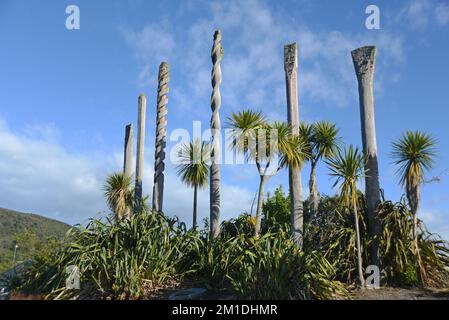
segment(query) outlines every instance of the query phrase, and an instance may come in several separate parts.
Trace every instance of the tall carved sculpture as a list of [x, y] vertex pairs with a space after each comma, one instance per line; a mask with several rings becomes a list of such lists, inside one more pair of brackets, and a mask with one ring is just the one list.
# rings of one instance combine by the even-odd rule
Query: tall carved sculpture
[[145, 134], [146, 112], [146, 98], [144, 94], [140, 94], [138, 100], [138, 126], [137, 145], [136, 166], [135, 189], [134, 209], [136, 213], [141, 210], [142, 198], [142, 180], [144, 160], [144, 152]]
[[[287, 113], [288, 121], [292, 129], [292, 134], [299, 135], [299, 120], [298, 97], [297, 77], [298, 65], [298, 59], [297, 44], [293, 43], [284, 46], [284, 66], [286, 79]], [[292, 236], [296, 244], [301, 248], [303, 243], [303, 208], [302, 197], [301, 170], [297, 167], [289, 167], [289, 184], [291, 207], [291, 224]]]
[[123, 172], [126, 176], [131, 177], [132, 175], [132, 168], [133, 140], [133, 128], [132, 124], [128, 124], [125, 128], [124, 152], [124, 163]]
[[167, 62], [162, 62], [159, 67], [158, 84], [157, 107], [155, 154], [154, 174], [153, 197], [153, 202], [152, 207], [154, 212], [162, 212], [163, 202], [164, 181], [165, 157], [166, 137], [167, 133], [166, 129], [167, 121], [167, 117], [168, 95], [169, 89], [168, 85], [169, 81], [169, 66]]
[[[128, 124], [125, 128], [124, 151], [124, 158], [123, 171], [124, 175], [130, 179], [131, 179], [132, 175], [133, 148], [133, 126], [132, 124]], [[125, 210], [123, 213], [123, 217], [127, 219], [130, 219], [132, 214], [133, 208], [126, 206]], [[120, 221], [121, 217], [119, 217]]]
[[221, 43], [222, 36], [220, 30], [216, 30], [214, 34], [214, 41], [211, 55], [213, 66], [211, 76], [211, 80], [213, 91], [211, 97], [211, 108], [213, 113], [211, 119], [211, 156], [210, 179], [210, 230], [212, 238], [215, 238], [219, 235], [220, 229], [220, 167], [218, 162], [220, 161], [221, 142], [220, 135], [221, 125], [219, 113], [221, 105], [221, 99], [220, 88], [222, 77], [220, 64], [223, 57], [223, 51]]
[[372, 46], [365, 46], [352, 51], [351, 53], [358, 81], [362, 138], [364, 155], [367, 159], [366, 169], [367, 173], [365, 179], [365, 193], [367, 205], [368, 224], [369, 234], [373, 242], [371, 248], [372, 264], [379, 266], [378, 247], [378, 241], [376, 236], [380, 235], [381, 229], [381, 224], [376, 214], [377, 207], [380, 202], [380, 192], [377, 153], [374, 106], [374, 96], [373, 92], [374, 72], [376, 53], [376, 47]]

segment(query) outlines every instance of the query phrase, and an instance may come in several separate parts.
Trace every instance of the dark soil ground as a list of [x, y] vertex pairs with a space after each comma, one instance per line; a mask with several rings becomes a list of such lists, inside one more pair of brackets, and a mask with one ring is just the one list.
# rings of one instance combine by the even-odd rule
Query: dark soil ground
[[[355, 290], [351, 291], [349, 299], [357, 300], [449, 300], [449, 289], [411, 288], [401, 288], [383, 287], [385, 288], [375, 289]], [[183, 284], [172, 284], [172, 286], [158, 289], [148, 293], [145, 299], [154, 300], [168, 300], [173, 293], [192, 288], [200, 288], [202, 287], [194, 283], [185, 283]], [[234, 300], [238, 298], [229, 291], [223, 290], [224, 291], [209, 290], [196, 300]], [[44, 297], [37, 295], [23, 295], [19, 294], [10, 296], [10, 300], [42, 300]], [[92, 300], [106, 298], [99, 295], [88, 294], [90, 295], [80, 295], [78, 299], [85, 300]], [[338, 299], [348, 299], [341, 297]]]
[[[349, 299], [355, 300], [449, 300], [449, 289], [415, 288], [402, 288], [384, 287], [379, 289], [366, 289], [362, 291], [356, 290], [351, 291]], [[202, 287], [200, 286], [192, 286], [192, 284], [185, 284], [174, 287], [160, 290], [152, 295], [147, 297], [147, 299], [151, 299], [164, 300], [169, 299], [170, 295], [176, 292], [194, 287]], [[232, 294], [225, 291], [213, 291], [212, 289], [198, 299], [201, 300], [234, 300], [238, 298]], [[349, 298], [339, 298], [342, 299], [347, 299]]]
[[359, 300], [449, 300], [449, 289], [439, 289], [417, 288], [382, 288], [376, 290], [372, 289], [368, 289], [361, 291], [353, 292], [352, 299]]

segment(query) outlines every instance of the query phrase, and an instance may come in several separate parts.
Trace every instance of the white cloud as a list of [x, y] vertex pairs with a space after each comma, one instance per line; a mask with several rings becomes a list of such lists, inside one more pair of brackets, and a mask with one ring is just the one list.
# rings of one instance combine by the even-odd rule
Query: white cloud
[[104, 209], [101, 187], [105, 172], [110, 163], [106, 160], [101, 165], [94, 159], [89, 159], [85, 157], [71, 154], [49, 137], [36, 135], [35, 137], [30, 137], [30, 131], [25, 135], [13, 134], [4, 123], [0, 128], [0, 206], [30, 212], [44, 214], [51, 217], [73, 223], [81, 222], [98, 212]]
[[123, 28], [119, 29], [125, 39], [133, 48], [137, 56], [141, 59], [146, 62], [156, 59], [161, 59], [159, 60], [167, 59], [172, 53], [175, 46], [175, 42], [173, 36], [163, 24], [159, 24], [155, 25], [147, 25], [142, 30], [137, 32]]
[[408, 3], [402, 8], [396, 18], [396, 21], [401, 24], [405, 24], [413, 30], [418, 31], [425, 31], [429, 27], [434, 25], [442, 27], [446, 26], [449, 22], [449, 5], [441, 1], [419, 0], [413, 0]]
[[[15, 133], [9, 129], [4, 121], [0, 117], [0, 206], [21, 211], [36, 213], [71, 223], [84, 223], [90, 218], [101, 212], [105, 213], [107, 209], [104, 201], [102, 187], [106, 175], [112, 172], [122, 170], [122, 156], [120, 151], [111, 152], [110, 156], [106, 155], [81, 155], [69, 153], [59, 142], [52, 139], [52, 135], [48, 136], [39, 134], [42, 130], [26, 130], [26, 134]], [[176, 175], [173, 168], [167, 163], [164, 204], [164, 211], [170, 215], [176, 215], [190, 224], [194, 191], [184, 186]], [[249, 209], [252, 198], [252, 194], [244, 188], [223, 184], [222, 189], [222, 218], [227, 219]], [[152, 194], [153, 169], [152, 146], [148, 143], [146, 151], [147, 156], [144, 166], [144, 194]], [[209, 193], [205, 190], [199, 193], [199, 217], [203, 220], [209, 213]], [[33, 128], [47, 128], [47, 125], [34, 125]], [[54, 126], [50, 126], [53, 132], [59, 133]]]
[[285, 19], [286, 11], [269, 10], [265, 2], [253, 0], [242, 2], [231, 1], [212, 5], [212, 20], [214, 25], [219, 25], [223, 32], [223, 40], [227, 36], [232, 38], [224, 43], [225, 56], [223, 62], [223, 100], [236, 109], [246, 107], [245, 103], [254, 108], [260, 108], [267, 111], [280, 110], [283, 114], [285, 103], [285, 92], [283, 58], [283, 45], [297, 41], [299, 49], [299, 95], [307, 101], [320, 102], [329, 105], [345, 106], [357, 101], [356, 79], [350, 52], [354, 49], [367, 44], [377, 45], [379, 52], [376, 87], [381, 88], [383, 80], [387, 78], [387, 68], [404, 60], [402, 35], [384, 31], [380, 33], [343, 33], [337, 30], [315, 32], [305, 25], [300, 16], [294, 23], [286, 23]]
[[50, 123], [52, 124], [35, 124], [37, 123], [30, 125], [26, 125], [24, 129], [24, 133], [29, 137], [34, 137], [35, 139], [37, 138], [49, 141], [57, 142], [60, 138], [60, 133], [57, 129], [55, 125], [56, 124]]
[[436, 21], [440, 26], [444, 26], [448, 24], [449, 24], [449, 5], [445, 3], [439, 3], [435, 8], [435, 13]]
[[174, 38], [167, 25], [167, 23], [161, 22], [155, 25], [148, 25], [139, 31], [135, 31], [122, 27], [118, 30], [125, 40], [132, 48], [136, 57], [140, 60], [143, 66], [137, 78], [138, 85], [143, 88], [149, 83], [155, 83], [158, 67], [160, 62], [169, 60], [173, 53], [176, 44]]
[[[285, 116], [285, 92], [283, 58], [283, 45], [297, 41], [299, 46], [299, 86], [301, 100], [308, 105], [318, 102], [331, 106], [346, 106], [357, 102], [356, 80], [350, 54], [351, 50], [366, 44], [376, 44], [379, 49], [378, 69], [376, 73], [376, 91], [381, 92], [383, 81], [390, 81], [389, 70], [386, 66], [390, 67], [404, 60], [402, 35], [385, 31], [378, 33], [342, 33], [336, 30], [325, 32], [314, 32], [305, 25], [300, 17], [293, 22], [285, 22], [285, 11], [271, 10], [265, 1], [251, 0], [204, 3], [203, 8], [206, 14], [187, 27], [183, 25], [166, 28], [163, 23], [146, 26], [140, 31], [129, 31], [129, 35], [125, 39], [135, 42], [148, 41], [153, 44], [155, 36], [143, 36], [158, 33], [171, 44], [175, 44], [175, 35], [183, 33], [184, 37], [176, 38], [176, 48], [169, 46], [173, 63], [176, 68], [178, 83], [184, 83], [171, 89], [172, 102], [186, 110], [192, 110], [194, 116], [202, 117], [204, 113], [198, 111], [198, 105], [208, 105], [211, 91], [210, 78], [211, 67], [210, 54], [213, 33], [216, 28], [221, 28], [223, 36], [224, 56], [222, 64], [223, 81], [221, 89], [223, 105], [223, 109], [229, 112], [245, 108], [251, 108]], [[149, 59], [141, 73], [146, 75], [150, 66], [157, 66], [157, 47], [150, 45], [144, 46], [132, 45]], [[393, 68], [394, 73], [398, 74], [397, 68]], [[188, 14], [190, 10], [185, 10], [183, 14]]]

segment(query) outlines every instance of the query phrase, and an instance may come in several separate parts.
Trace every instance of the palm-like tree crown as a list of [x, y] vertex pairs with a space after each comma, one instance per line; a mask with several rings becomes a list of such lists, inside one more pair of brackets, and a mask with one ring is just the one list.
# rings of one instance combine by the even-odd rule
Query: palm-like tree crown
[[358, 148], [354, 148], [352, 145], [343, 151], [339, 150], [334, 157], [329, 158], [326, 162], [331, 172], [330, 175], [336, 179], [333, 187], [340, 185], [341, 198], [344, 205], [350, 208], [357, 198], [357, 184], [358, 180], [365, 176], [365, 159]]
[[311, 150], [311, 159], [315, 162], [319, 161], [322, 157], [327, 158], [331, 157], [339, 150], [340, 146], [340, 139], [338, 136], [339, 130], [335, 124], [325, 121], [320, 121], [312, 124], [300, 123], [299, 128], [299, 135], [303, 137], [308, 143]]
[[235, 130], [231, 143], [231, 147], [244, 154], [248, 160], [253, 160], [258, 164], [263, 161], [268, 163], [277, 155], [279, 155], [279, 168], [286, 166], [301, 166], [311, 153], [308, 145], [302, 136], [295, 136], [291, 134], [291, 129], [290, 125], [284, 122], [274, 122], [269, 125], [261, 112], [249, 110], [245, 110], [240, 112], [232, 114], [228, 119], [228, 125]]
[[240, 111], [236, 113], [232, 113], [231, 117], [228, 117], [228, 124], [233, 128], [239, 129], [243, 131], [252, 130], [259, 128], [264, 126], [267, 122], [261, 111], [256, 111], [248, 109], [246, 110]]
[[105, 192], [105, 196], [109, 207], [114, 214], [117, 220], [119, 220], [131, 212], [133, 204], [133, 191], [131, 187], [132, 181], [131, 177], [123, 173], [115, 173], [107, 177], [105, 184], [103, 188]]
[[436, 141], [428, 134], [417, 131], [407, 131], [398, 141], [393, 143], [393, 150], [392, 155], [395, 160], [395, 164], [399, 166], [397, 173], [400, 179], [400, 183], [404, 186], [411, 185], [418, 185], [423, 182], [424, 176], [424, 171], [429, 170], [433, 167], [434, 159], [436, 156]]
[[323, 157], [328, 158], [333, 156], [339, 148], [340, 144], [340, 140], [338, 136], [339, 130], [335, 124], [325, 121], [320, 121], [312, 124], [312, 138], [313, 148], [312, 152], [315, 159], [317, 161]]
[[232, 148], [245, 155], [248, 160], [253, 160], [257, 163], [266, 160], [266, 154], [270, 151], [266, 148], [261, 152], [262, 148], [267, 146], [267, 137], [268, 125], [266, 120], [260, 111], [244, 110], [237, 113], [232, 113], [231, 117], [228, 117], [228, 125], [234, 130], [234, 134], [231, 138], [231, 148]]
[[310, 151], [310, 156], [307, 160], [311, 160], [313, 145], [312, 146], [313, 134], [313, 125], [308, 123], [302, 122], [300, 122], [298, 128], [299, 134], [307, 145], [307, 147]]
[[284, 122], [275, 122], [269, 127], [277, 133], [277, 146], [280, 156], [279, 163], [280, 167], [290, 166], [291, 167], [297, 167], [301, 168], [303, 164], [310, 156], [311, 151], [310, 146], [307, 142], [302, 135], [291, 135], [291, 126]]
[[192, 142], [183, 144], [178, 154], [180, 163], [177, 167], [178, 173], [184, 183], [189, 186], [196, 186], [203, 188], [207, 185], [209, 173], [210, 149], [210, 145], [197, 139]]

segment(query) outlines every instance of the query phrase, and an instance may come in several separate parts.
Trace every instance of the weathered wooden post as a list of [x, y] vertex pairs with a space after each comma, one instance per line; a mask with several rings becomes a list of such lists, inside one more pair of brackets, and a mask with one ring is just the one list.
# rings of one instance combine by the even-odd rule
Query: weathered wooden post
[[365, 191], [367, 206], [368, 226], [369, 234], [373, 242], [371, 248], [372, 264], [379, 266], [378, 247], [378, 239], [376, 236], [380, 235], [381, 229], [381, 224], [376, 213], [377, 208], [381, 200], [380, 196], [379, 175], [378, 171], [377, 148], [375, 124], [374, 103], [373, 85], [374, 79], [374, 72], [376, 53], [376, 46], [366, 46], [356, 49], [351, 52], [356, 74], [358, 81], [362, 138], [364, 154], [367, 160], [366, 167], [367, 173], [365, 179]]
[[[292, 129], [292, 134], [297, 135], [299, 134], [299, 118], [298, 95], [297, 79], [298, 61], [297, 43], [293, 43], [284, 46], [284, 65], [286, 84], [287, 108], [287, 113], [288, 121]], [[302, 249], [303, 239], [303, 209], [302, 196], [301, 173], [301, 169], [297, 167], [293, 167], [289, 166], [289, 184], [291, 207], [291, 223], [292, 235], [295, 242]]]
[[219, 113], [221, 105], [221, 99], [220, 88], [222, 77], [220, 64], [223, 57], [223, 50], [221, 42], [222, 36], [220, 30], [216, 30], [214, 34], [214, 41], [211, 55], [213, 66], [211, 77], [211, 81], [213, 90], [211, 97], [211, 108], [213, 113], [211, 119], [211, 156], [210, 179], [210, 230], [212, 238], [216, 238], [219, 234], [220, 230], [220, 169], [219, 163], [221, 155], [221, 131], [221, 125]]
[[153, 197], [153, 202], [152, 207], [154, 212], [162, 212], [163, 202], [164, 181], [165, 157], [166, 138], [167, 132], [166, 133], [167, 117], [168, 95], [169, 89], [168, 85], [169, 81], [169, 66], [167, 62], [162, 62], [159, 67], [158, 84], [157, 107], [156, 128], [155, 155], [154, 174]]
[[137, 147], [136, 164], [135, 191], [134, 208], [135, 212], [139, 213], [141, 209], [142, 199], [142, 180], [144, 161], [144, 153], [145, 133], [146, 111], [146, 98], [144, 94], [140, 94], [138, 100], [138, 124]]
[[132, 175], [132, 162], [133, 158], [132, 153], [133, 155], [133, 128], [132, 124], [128, 124], [125, 128], [124, 152], [124, 163], [123, 172], [126, 176], [131, 177]]
[[[131, 179], [132, 175], [133, 150], [133, 126], [132, 124], [128, 124], [125, 128], [124, 151], [124, 157], [123, 172], [126, 177], [130, 179]], [[127, 206], [123, 215], [126, 219], [130, 219], [132, 214], [133, 208], [131, 208]]]

